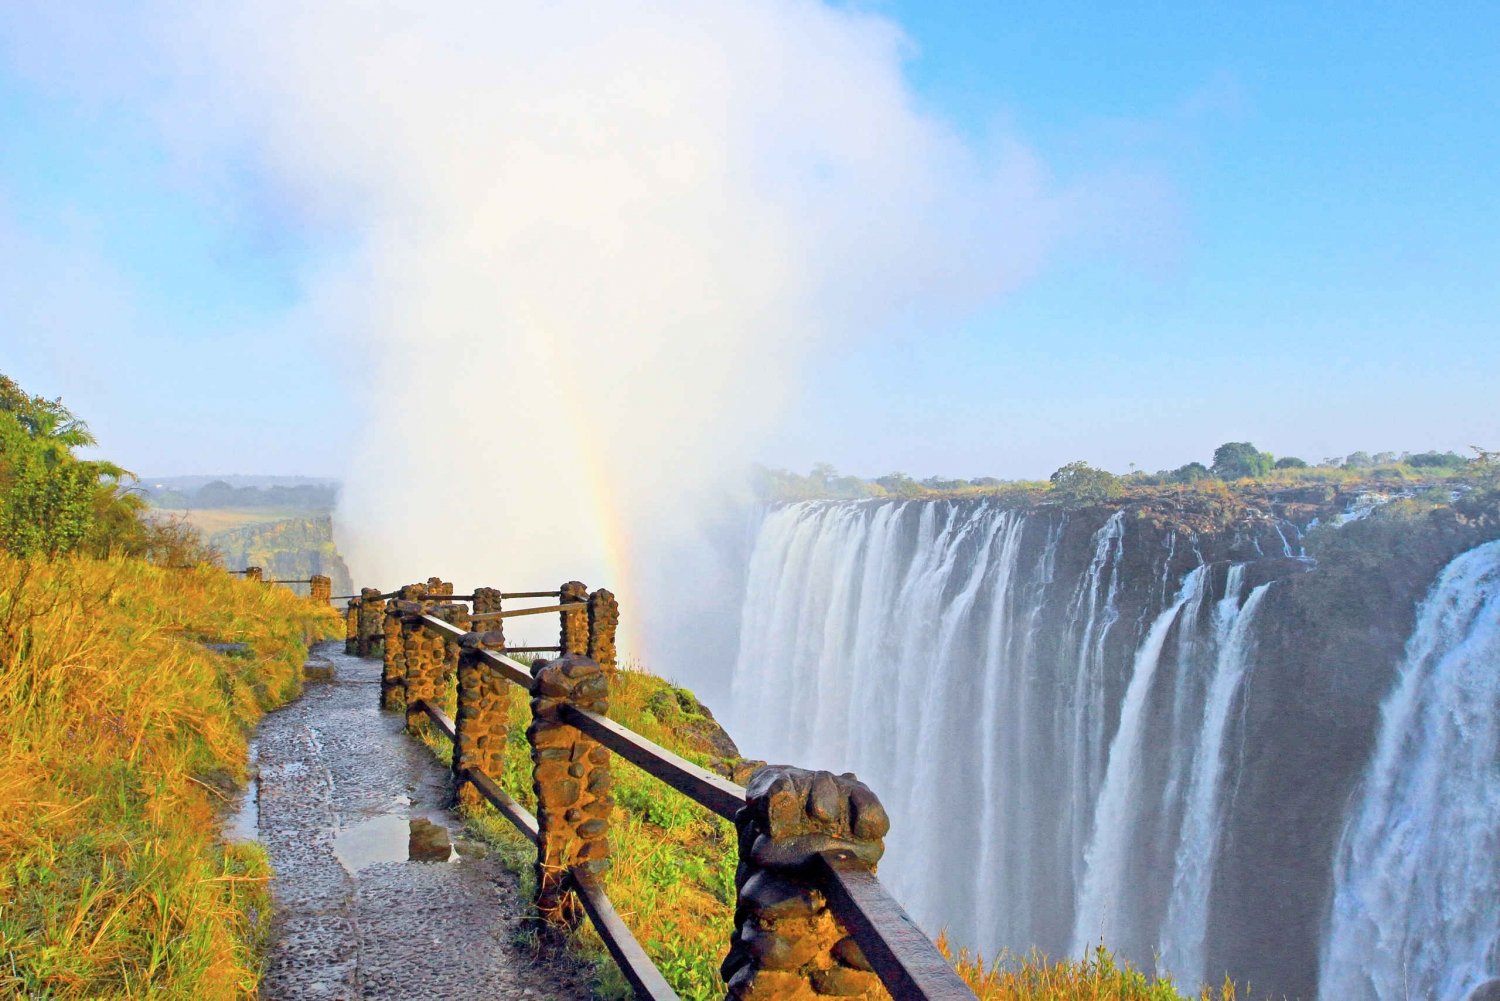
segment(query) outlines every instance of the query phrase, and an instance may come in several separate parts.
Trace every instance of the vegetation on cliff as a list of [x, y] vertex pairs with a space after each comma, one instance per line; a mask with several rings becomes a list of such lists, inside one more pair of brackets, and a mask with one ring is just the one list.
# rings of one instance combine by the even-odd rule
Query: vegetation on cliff
[[[244, 776], [247, 734], [260, 714], [299, 692], [306, 640], [338, 631], [337, 617], [284, 590], [237, 581], [216, 568], [171, 569], [120, 556], [99, 560], [80, 555], [45, 561], [0, 556], [0, 803], [0, 995], [59, 999], [147, 997], [221, 999], [255, 996], [258, 940], [266, 931], [268, 870], [258, 847], [221, 843], [215, 820]], [[244, 644], [218, 651], [210, 643]]]
[[[613, 864], [605, 882], [610, 896], [649, 955], [684, 1001], [718, 1001], [726, 990], [718, 972], [732, 933], [737, 850], [734, 827], [625, 761], [616, 761], [613, 772], [616, 812], [612, 822]], [[953, 954], [941, 938], [938, 945], [984, 1001], [1235, 1001], [1234, 985], [1185, 996], [1170, 984], [1115, 961], [1105, 948], [1076, 961], [1051, 961], [1037, 954], [1017, 961], [1005, 956], [990, 964], [965, 952]], [[689, 760], [743, 783], [759, 762], [742, 759], [728, 736], [692, 693], [648, 673], [626, 670], [617, 675], [611, 694], [610, 717]], [[535, 809], [529, 748], [524, 734], [530, 711], [522, 691], [511, 687], [510, 727], [503, 787], [529, 809]], [[535, 849], [487, 804], [466, 814], [471, 828], [496, 847], [530, 892]], [[633, 995], [593, 929], [585, 925], [571, 944], [596, 966], [595, 991], [601, 998], [625, 1000]], [[447, 738], [429, 734], [427, 743], [442, 760], [451, 761]], [[449, 692], [447, 711], [455, 709]]]
[[1407, 485], [1483, 477], [1495, 467], [1488, 454], [1478, 450], [1472, 460], [1451, 452], [1377, 453], [1356, 452], [1347, 456], [1327, 458], [1315, 465], [1296, 457], [1276, 457], [1248, 442], [1227, 442], [1215, 449], [1211, 466], [1194, 460], [1175, 469], [1149, 473], [1137, 470], [1121, 475], [1077, 461], [1063, 465], [1044, 481], [1006, 481], [990, 477], [955, 479], [937, 476], [919, 480], [899, 471], [872, 479], [840, 474], [830, 465], [820, 462], [806, 475], [762, 467], [753, 469], [752, 488], [763, 501], [774, 502], [820, 499], [993, 497], [1007, 502], [1083, 504], [1144, 499], [1189, 487], [1212, 488], [1219, 483], [1239, 490], [1250, 488], [1281, 490], [1316, 486], [1349, 491], [1361, 486], [1388, 489]]
[[87, 426], [58, 401], [30, 395], [0, 374], [0, 804], [0, 995], [39, 998], [229, 998], [253, 996], [258, 978], [257, 946], [268, 912], [266, 865], [258, 848], [220, 843], [215, 819], [244, 775], [247, 735], [259, 715], [298, 693], [306, 640], [338, 632], [337, 617], [286, 591], [236, 580], [218, 568], [218, 554], [181, 520], [143, 518], [145, 504], [128, 486], [132, 475], [110, 462], [80, 458], [78, 450], [95, 444]]

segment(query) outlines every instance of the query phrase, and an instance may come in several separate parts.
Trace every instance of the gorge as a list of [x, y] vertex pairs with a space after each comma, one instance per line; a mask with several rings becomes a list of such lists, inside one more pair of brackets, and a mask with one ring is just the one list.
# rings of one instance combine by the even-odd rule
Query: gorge
[[886, 799], [894, 824], [882, 876], [924, 928], [986, 953], [1077, 955], [1098, 942], [1189, 987], [1230, 976], [1259, 996], [1341, 999], [1465, 998], [1500, 962], [1493, 902], [1500, 879], [1496, 800], [1500, 543], [1492, 495], [1413, 488], [1377, 492], [1315, 487], [1254, 494], [1162, 492], [1109, 505], [1064, 505], [992, 499], [809, 501], [770, 506], [759, 519], [748, 558], [730, 727], [745, 751], [856, 772]]

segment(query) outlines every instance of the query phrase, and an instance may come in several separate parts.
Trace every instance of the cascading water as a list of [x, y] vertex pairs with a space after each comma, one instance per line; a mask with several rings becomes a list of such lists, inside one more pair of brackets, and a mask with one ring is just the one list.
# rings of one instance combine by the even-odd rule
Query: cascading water
[[1077, 905], [1072, 952], [1078, 955], [1100, 940], [1119, 947], [1133, 925], [1122, 904], [1128, 892], [1130, 875], [1127, 871], [1137, 831], [1137, 808], [1143, 796], [1136, 789], [1142, 778], [1149, 697], [1168, 635], [1183, 608], [1191, 603], [1195, 608], [1203, 601], [1204, 568], [1200, 566], [1189, 574], [1174, 602], [1156, 618], [1136, 655], [1117, 730], [1110, 748], [1104, 784], [1095, 804], [1092, 836], [1084, 856], [1085, 874]]
[[839, 771], [853, 769], [884, 797], [894, 822], [882, 877], [923, 926], [985, 951], [1040, 949], [1059, 956], [1105, 937], [1112, 947], [1148, 967], [1159, 952], [1184, 980], [1201, 977], [1227, 778], [1227, 743], [1243, 681], [1252, 668], [1253, 618], [1268, 585], [1247, 589], [1242, 563], [1204, 563], [1197, 546], [1170, 533], [1131, 553], [1124, 512], [1088, 518], [1051, 509], [1019, 511], [984, 502], [806, 502], [768, 510], [750, 557], [730, 727], [747, 752]]
[[[1230, 975], [1253, 984], [1257, 994], [1381, 1001], [1419, 997], [1465, 1001], [1475, 985], [1500, 975], [1500, 670], [1500, 542], [1485, 542], [1483, 519], [1421, 522], [1403, 554], [1389, 549], [1390, 525], [1303, 503], [1216, 522], [1162, 514], [1145, 504], [1116, 509], [1011, 508], [995, 501], [878, 501], [792, 503], [765, 511], [751, 548], [728, 725], [748, 754], [860, 774], [883, 797], [894, 821], [882, 877], [923, 926], [983, 952], [1074, 954], [1101, 941], [1131, 963], [1169, 973], [1184, 987]], [[1332, 558], [1311, 574], [1303, 542]]]
[[1395, 688], [1384, 703], [1376, 751], [1335, 860], [1335, 886], [1320, 978], [1320, 996], [1327, 1001], [1403, 1001], [1407, 998], [1464, 1001], [1479, 983], [1500, 976], [1500, 544], [1499, 540], [1470, 549], [1447, 565], [1420, 609]]
[[1231, 714], [1250, 663], [1252, 625], [1261, 602], [1272, 584], [1266, 583], [1254, 588], [1241, 606], [1239, 602], [1244, 576], [1244, 565], [1231, 566], [1225, 593], [1216, 610], [1216, 635], [1218, 650], [1207, 695], [1175, 860], [1172, 890], [1161, 938], [1164, 966], [1185, 982], [1204, 982], [1213, 978], [1205, 963], [1205, 944], [1213, 870], [1223, 826], [1222, 791], [1225, 769], [1225, 742]]

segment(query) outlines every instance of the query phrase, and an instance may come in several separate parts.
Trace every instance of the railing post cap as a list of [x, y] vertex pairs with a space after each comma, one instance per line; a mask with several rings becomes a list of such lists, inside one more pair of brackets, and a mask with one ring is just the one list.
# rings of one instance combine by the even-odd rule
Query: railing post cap
[[533, 688], [533, 711], [536, 716], [549, 719], [556, 717], [565, 703], [581, 709], [603, 715], [608, 711], [608, 679], [602, 668], [594, 661], [582, 655], [570, 654], [547, 661], [537, 661], [532, 664]]
[[830, 851], [841, 852], [873, 868], [884, 853], [883, 837], [889, 832], [889, 816], [873, 792], [852, 773], [836, 775], [826, 771], [813, 771], [786, 765], [767, 765], [755, 770], [746, 789], [746, 805], [736, 820], [755, 864], [770, 868], [793, 868], [807, 864], [814, 855]]

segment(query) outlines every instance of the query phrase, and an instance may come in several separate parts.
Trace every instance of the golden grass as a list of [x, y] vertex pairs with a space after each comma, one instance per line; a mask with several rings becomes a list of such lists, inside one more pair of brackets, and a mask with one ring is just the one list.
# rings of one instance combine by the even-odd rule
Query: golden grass
[[1001, 956], [989, 963], [964, 948], [955, 956], [944, 935], [939, 936], [936, 944], [982, 1001], [1236, 1001], [1238, 994], [1235, 984], [1227, 978], [1218, 990], [1205, 987], [1197, 994], [1184, 994], [1168, 979], [1158, 979], [1117, 961], [1103, 944], [1097, 945], [1091, 954], [1079, 960], [1052, 961], [1036, 951], [1025, 957]]
[[[257, 949], [265, 928], [268, 868], [259, 847], [219, 843], [218, 819], [244, 775], [247, 733], [263, 711], [298, 694], [307, 639], [337, 634], [338, 618], [281, 588], [250, 585], [214, 569], [172, 570], [124, 559], [24, 563], [0, 556], [0, 957], [0, 995], [45, 998], [162, 998], [207, 999], [254, 997], [258, 978]], [[226, 656], [202, 645], [214, 641], [247, 643], [247, 652]]]

